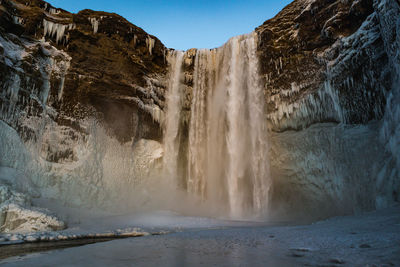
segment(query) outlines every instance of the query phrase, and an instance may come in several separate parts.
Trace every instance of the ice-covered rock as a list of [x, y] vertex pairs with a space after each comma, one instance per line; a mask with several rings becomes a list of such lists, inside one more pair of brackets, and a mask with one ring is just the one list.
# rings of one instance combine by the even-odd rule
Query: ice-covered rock
[[400, 182], [399, 178], [400, 174], [400, 88], [400, 3], [388, 0], [374, 1], [374, 6], [377, 11], [377, 16], [379, 19], [379, 25], [384, 44], [385, 51], [388, 55], [389, 61], [389, 66], [392, 73], [391, 86], [391, 90], [387, 95], [385, 113], [380, 131], [380, 137], [385, 147], [386, 151], [390, 153], [391, 157], [387, 158], [387, 162], [380, 170], [377, 180], [377, 186], [380, 192], [379, 198], [377, 200], [377, 207], [384, 207], [390, 204], [394, 199], [400, 202]]
[[149, 54], [152, 55], [154, 46], [155, 44], [155, 40], [153, 39], [149, 36], [146, 39], [146, 44], [148, 48]]
[[65, 228], [65, 224], [53, 215], [50, 215], [48, 210], [36, 208], [31, 206], [31, 200], [29, 195], [18, 192], [8, 185], [4, 184], [0, 181], [0, 232], [7, 233], [17, 232], [19, 233], [41, 231], [48, 231], [64, 229]]
[[53, 215], [49, 215], [47, 210], [30, 207], [28, 208], [15, 204], [10, 204], [6, 205], [2, 204], [0, 209], [2, 214], [1, 213], [0, 219], [2, 219], [2, 223], [0, 227], [0, 232], [10, 233], [15, 232], [19, 233], [23, 233], [41, 231], [52, 231], [65, 229], [66, 225], [56, 217]]
[[100, 21], [96, 18], [89, 18], [89, 20], [91, 23], [93, 30], [93, 32], [95, 35], [98, 31], [98, 29]]
[[[166, 122], [167, 70], [165, 48], [159, 40], [115, 14], [84, 10], [75, 15], [42, 3], [38, 9], [33, 1], [28, 5], [1, 5], [1, 23], [8, 27], [0, 28], [0, 87], [0, 165], [16, 170], [14, 177], [27, 177], [33, 185], [24, 182], [14, 183], [11, 176], [0, 176], [0, 180], [11, 190], [33, 196], [37, 188], [42, 196], [59, 199], [69, 206], [98, 206], [116, 208], [124, 200], [130, 204], [133, 196], [148, 195], [143, 199], [135, 199], [137, 205], [154, 198], [148, 189], [158, 186], [153, 182], [146, 188], [140, 186], [157, 176], [144, 178], [157, 169], [161, 154], [162, 126]], [[260, 75], [265, 95], [265, 118], [259, 116], [261, 108], [250, 103], [244, 113], [232, 107], [228, 124], [219, 124], [226, 128], [233, 127], [236, 117], [264, 119], [268, 121], [272, 158], [272, 208], [303, 212], [317, 210], [338, 214], [385, 206], [399, 199], [399, 93], [399, 1], [342, 1], [296, 0], [275, 17], [256, 29]], [[191, 114], [193, 99], [202, 99], [193, 85], [200, 79], [194, 71], [199, 49], [186, 51], [182, 65], [182, 91], [179, 142], [188, 142], [191, 126], [196, 127], [196, 115]], [[255, 75], [243, 73], [215, 78], [206, 68], [215, 68], [215, 76], [222, 73], [223, 66], [210, 59], [205, 69], [204, 79], [234, 82], [241, 75]], [[262, 160], [242, 159], [243, 154], [232, 155], [237, 162], [253, 164]], [[216, 110], [226, 104], [233, 105], [222, 101], [215, 103]], [[236, 127], [237, 132], [247, 131], [247, 127]], [[224, 58], [229, 61], [232, 56], [234, 48]], [[243, 144], [233, 141], [230, 149]], [[226, 181], [222, 179], [218, 186], [227, 187]], [[214, 49], [205, 53], [211, 55], [220, 49]], [[253, 167], [256, 172], [266, 165]], [[249, 142], [249, 146], [258, 147], [255, 143]], [[245, 146], [238, 151], [249, 151]], [[235, 89], [247, 87], [237, 85]], [[245, 70], [248, 63], [242, 63]], [[181, 154], [188, 154], [183, 148]]]
[[73, 23], [67, 24], [63, 24], [57, 23], [44, 19], [43, 20], [44, 32], [44, 36], [47, 36], [51, 38], [56, 38], [56, 42], [59, 43], [65, 39], [66, 41], [67, 39], [65, 33], [66, 31], [74, 29], [76, 27]]

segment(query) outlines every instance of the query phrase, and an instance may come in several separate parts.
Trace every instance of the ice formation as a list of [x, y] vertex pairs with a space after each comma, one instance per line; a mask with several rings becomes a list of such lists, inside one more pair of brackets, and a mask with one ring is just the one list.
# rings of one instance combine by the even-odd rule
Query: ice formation
[[98, 28], [99, 26], [100, 20], [99, 20], [96, 18], [89, 18], [89, 20], [91, 23], [93, 29], [93, 33], [96, 34], [98, 32]]
[[147, 36], [146, 40], [146, 44], [148, 48], [149, 54], [152, 55], [153, 49], [155, 44], [155, 40], [153, 39], [149, 36]]
[[[9, 105], [3, 104], [0, 108], [0, 117], [5, 121], [11, 125], [15, 125], [19, 119], [25, 116], [25, 111], [19, 110], [17, 106], [22, 101], [26, 106], [31, 100], [27, 98], [20, 97], [21, 83], [30, 83], [29, 77], [24, 75], [24, 71], [21, 67], [25, 59], [33, 59], [32, 63], [43, 81], [40, 87], [35, 84], [31, 84], [30, 90], [34, 101], [38, 102], [40, 106], [46, 106], [51, 85], [51, 78], [56, 78], [61, 80], [58, 90], [60, 98], [63, 91], [63, 82], [70, 63], [71, 58], [64, 52], [58, 50], [44, 42], [26, 42], [19, 44], [15, 43], [10, 40], [0, 37], [0, 40], [6, 52], [0, 57], [8, 66], [14, 70], [9, 79], [4, 82], [4, 90], [0, 93], [0, 97], [8, 102], [10, 100]], [[39, 48], [45, 56], [35, 58], [33, 55]]]
[[[150, 235], [150, 233], [144, 231], [139, 228], [126, 228], [122, 229], [118, 229], [113, 231], [109, 230], [100, 232], [91, 231], [69, 230], [60, 231], [55, 229], [55, 231], [49, 231], [43, 230], [35, 232], [20, 232], [6, 233], [1, 235], [0, 240], [0, 245], [4, 245], [26, 243], [30, 243], [52, 241], [57, 241], [74, 240], [88, 238], [110, 238], [133, 237], [137, 237]], [[159, 232], [154, 234], [160, 234]]]
[[346, 123], [344, 112], [339, 101], [339, 96], [329, 80], [326, 80], [321, 89], [314, 93], [309, 94], [297, 102], [288, 103], [281, 100], [281, 96], [286, 97], [299, 92], [299, 86], [296, 84], [292, 84], [292, 90], [281, 91], [280, 94], [273, 95], [268, 101], [275, 106], [276, 111], [268, 114], [268, 118], [271, 122], [273, 127], [280, 129], [294, 129], [306, 127], [316, 122], [331, 121], [342, 123]]
[[15, 232], [21, 233], [23, 232], [46, 231], [65, 229], [64, 223], [44, 209], [39, 209], [31, 206], [31, 196], [37, 196], [37, 193], [33, 184], [29, 179], [11, 168], [0, 167], [0, 232], [4, 232], [8, 233]]
[[55, 14], [59, 14], [61, 11], [59, 9], [53, 8], [52, 7], [49, 9], [49, 13], [54, 15]]
[[[61, 199], [66, 205], [87, 206], [112, 206], [113, 201], [124, 199], [124, 195], [128, 197], [141, 182], [140, 177], [146, 176], [158, 163], [157, 159], [162, 155], [162, 151], [157, 150], [157, 142], [138, 141], [141, 145], [134, 146], [131, 142], [122, 147], [118, 141], [108, 137], [101, 125], [93, 121], [80, 124], [90, 133], [90, 138], [69, 127], [57, 125], [51, 118], [56, 114], [50, 103], [62, 100], [63, 94], [63, 81], [68, 70], [71, 58], [64, 52], [58, 50], [46, 42], [38, 42], [18, 44], [0, 37], [4, 53], [0, 57], [2, 61], [7, 63], [11, 73], [8, 80], [3, 85], [5, 90], [1, 91], [0, 96], [3, 101], [1, 106], [0, 141], [0, 148], [2, 152], [0, 160], [0, 166], [6, 166], [17, 169], [32, 181], [32, 185], [39, 186], [40, 197]], [[23, 75], [25, 71], [21, 67], [26, 58], [31, 58], [38, 48], [44, 56], [32, 58], [32, 67], [38, 71], [41, 83], [31, 83], [28, 76]], [[154, 104], [145, 104], [140, 102], [157, 121], [162, 121], [163, 117], [161, 108]], [[19, 134], [11, 127], [21, 127], [25, 129]], [[19, 135], [23, 135], [29, 134], [27, 140], [22, 141]], [[29, 90], [29, 98], [25, 97], [20, 93]], [[34, 107], [40, 107], [39, 112], [35, 111]], [[27, 112], [35, 112], [28, 117]], [[141, 155], [141, 159], [131, 155]], [[27, 195], [38, 196], [32, 192]], [[50, 91], [56, 94], [51, 96]], [[28, 88], [21, 86], [27, 84]]]
[[43, 20], [44, 32], [44, 36], [48, 36], [48, 37], [52, 38], [56, 37], [56, 42], [59, 43], [65, 38], [65, 32], [69, 30], [75, 29], [75, 25], [71, 23], [69, 24], [63, 24], [57, 23], [44, 19]]
[[[377, 181], [377, 187], [379, 194], [377, 200], [377, 207], [385, 207], [393, 201], [392, 199], [394, 192], [400, 192], [400, 183], [399, 179], [400, 173], [400, 129], [399, 125], [400, 121], [400, 33], [400, 19], [398, 15], [400, 12], [400, 6], [393, 1], [387, 0], [381, 1], [374, 1], [377, 11], [377, 16], [379, 17], [380, 27], [385, 45], [385, 49], [390, 61], [390, 66], [394, 73], [392, 89], [388, 94], [385, 114], [380, 132], [381, 139], [385, 145], [386, 150], [390, 153], [392, 157], [380, 171]], [[397, 199], [399, 202], [400, 198], [398, 195]]]

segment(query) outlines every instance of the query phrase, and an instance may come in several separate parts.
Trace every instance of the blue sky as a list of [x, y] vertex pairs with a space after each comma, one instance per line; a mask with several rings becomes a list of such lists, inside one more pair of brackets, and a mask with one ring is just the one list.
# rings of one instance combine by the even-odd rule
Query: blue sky
[[293, 0], [266, 0], [262, 1], [250, 0], [203, 0], [193, 1], [189, 0], [185, 1], [181, 0], [145, 0], [139, 1], [115, 0], [111, 1], [107, 0], [51, 0], [49, 1], [54, 7], [59, 7], [74, 13], [86, 8], [101, 11], [113, 12], [119, 14], [137, 26], [142, 28], [147, 32], [159, 38], [167, 47], [185, 50], [191, 48], [210, 48], [219, 47], [231, 37], [253, 31], [255, 27], [259, 26], [266, 20], [277, 14], [281, 9]]

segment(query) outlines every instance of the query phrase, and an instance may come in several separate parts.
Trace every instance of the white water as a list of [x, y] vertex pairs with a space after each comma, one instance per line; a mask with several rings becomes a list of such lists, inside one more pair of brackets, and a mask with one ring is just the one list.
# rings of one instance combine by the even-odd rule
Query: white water
[[[270, 184], [266, 119], [264, 111], [264, 104], [265, 100], [263, 90], [259, 80], [258, 61], [256, 54], [256, 34], [250, 34], [232, 38], [222, 47], [211, 50], [205, 49], [197, 51], [194, 64], [193, 85], [193, 97], [192, 101], [187, 153], [187, 172], [183, 177], [188, 193], [199, 195], [203, 201], [207, 200], [212, 205], [223, 207], [234, 218], [263, 215], [266, 211], [268, 202], [268, 192]], [[176, 137], [179, 127], [177, 113], [182, 108], [169, 98], [166, 118], [168, 118], [165, 142], [166, 158], [172, 157], [183, 162], [184, 158], [177, 158]], [[177, 99], [182, 99], [177, 94], [181, 75], [175, 66], [170, 87], [170, 94]], [[181, 60], [181, 54], [175, 54], [172, 65]], [[168, 168], [176, 168], [176, 163], [171, 164], [169, 160]], [[175, 170], [177, 181], [181, 178]]]
[[175, 51], [169, 55], [169, 59], [171, 70], [167, 96], [166, 95], [167, 111], [168, 116], [165, 119], [165, 123], [164, 146], [165, 155], [163, 159], [166, 173], [168, 177], [177, 177], [177, 165], [179, 144], [178, 143], [178, 131], [180, 122], [181, 104], [181, 100], [182, 88], [181, 90], [182, 67], [183, 57], [184, 53], [180, 51]]

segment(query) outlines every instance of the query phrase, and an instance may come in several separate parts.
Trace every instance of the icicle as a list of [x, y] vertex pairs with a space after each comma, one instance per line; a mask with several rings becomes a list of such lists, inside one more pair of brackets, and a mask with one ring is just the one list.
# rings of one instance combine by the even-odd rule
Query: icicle
[[149, 54], [152, 55], [152, 52], [155, 44], [155, 40], [153, 39], [149, 36], [147, 36], [146, 40], [146, 44], [148, 48]]
[[164, 120], [164, 117], [163, 112], [157, 105], [153, 105], [153, 106], [150, 113], [151, 113], [151, 115], [154, 121], [160, 124], [162, 124]]
[[93, 29], [93, 33], [96, 34], [98, 31], [99, 24], [99, 20], [96, 19], [98, 18], [89, 18], [89, 20], [91, 23]]
[[134, 34], [133, 39], [134, 47], [136, 47], [137, 41], [137, 36], [135, 35]]
[[43, 21], [44, 31], [44, 36], [47, 36], [51, 38], [56, 37], [56, 42], [59, 43], [62, 41], [65, 36], [65, 31], [67, 30], [71, 30], [75, 28], [75, 25], [71, 23], [72, 24], [60, 24], [49, 21], [44, 19]]
[[61, 12], [59, 9], [51, 8], [49, 9], [49, 13], [54, 15], [55, 14], [60, 14]]

